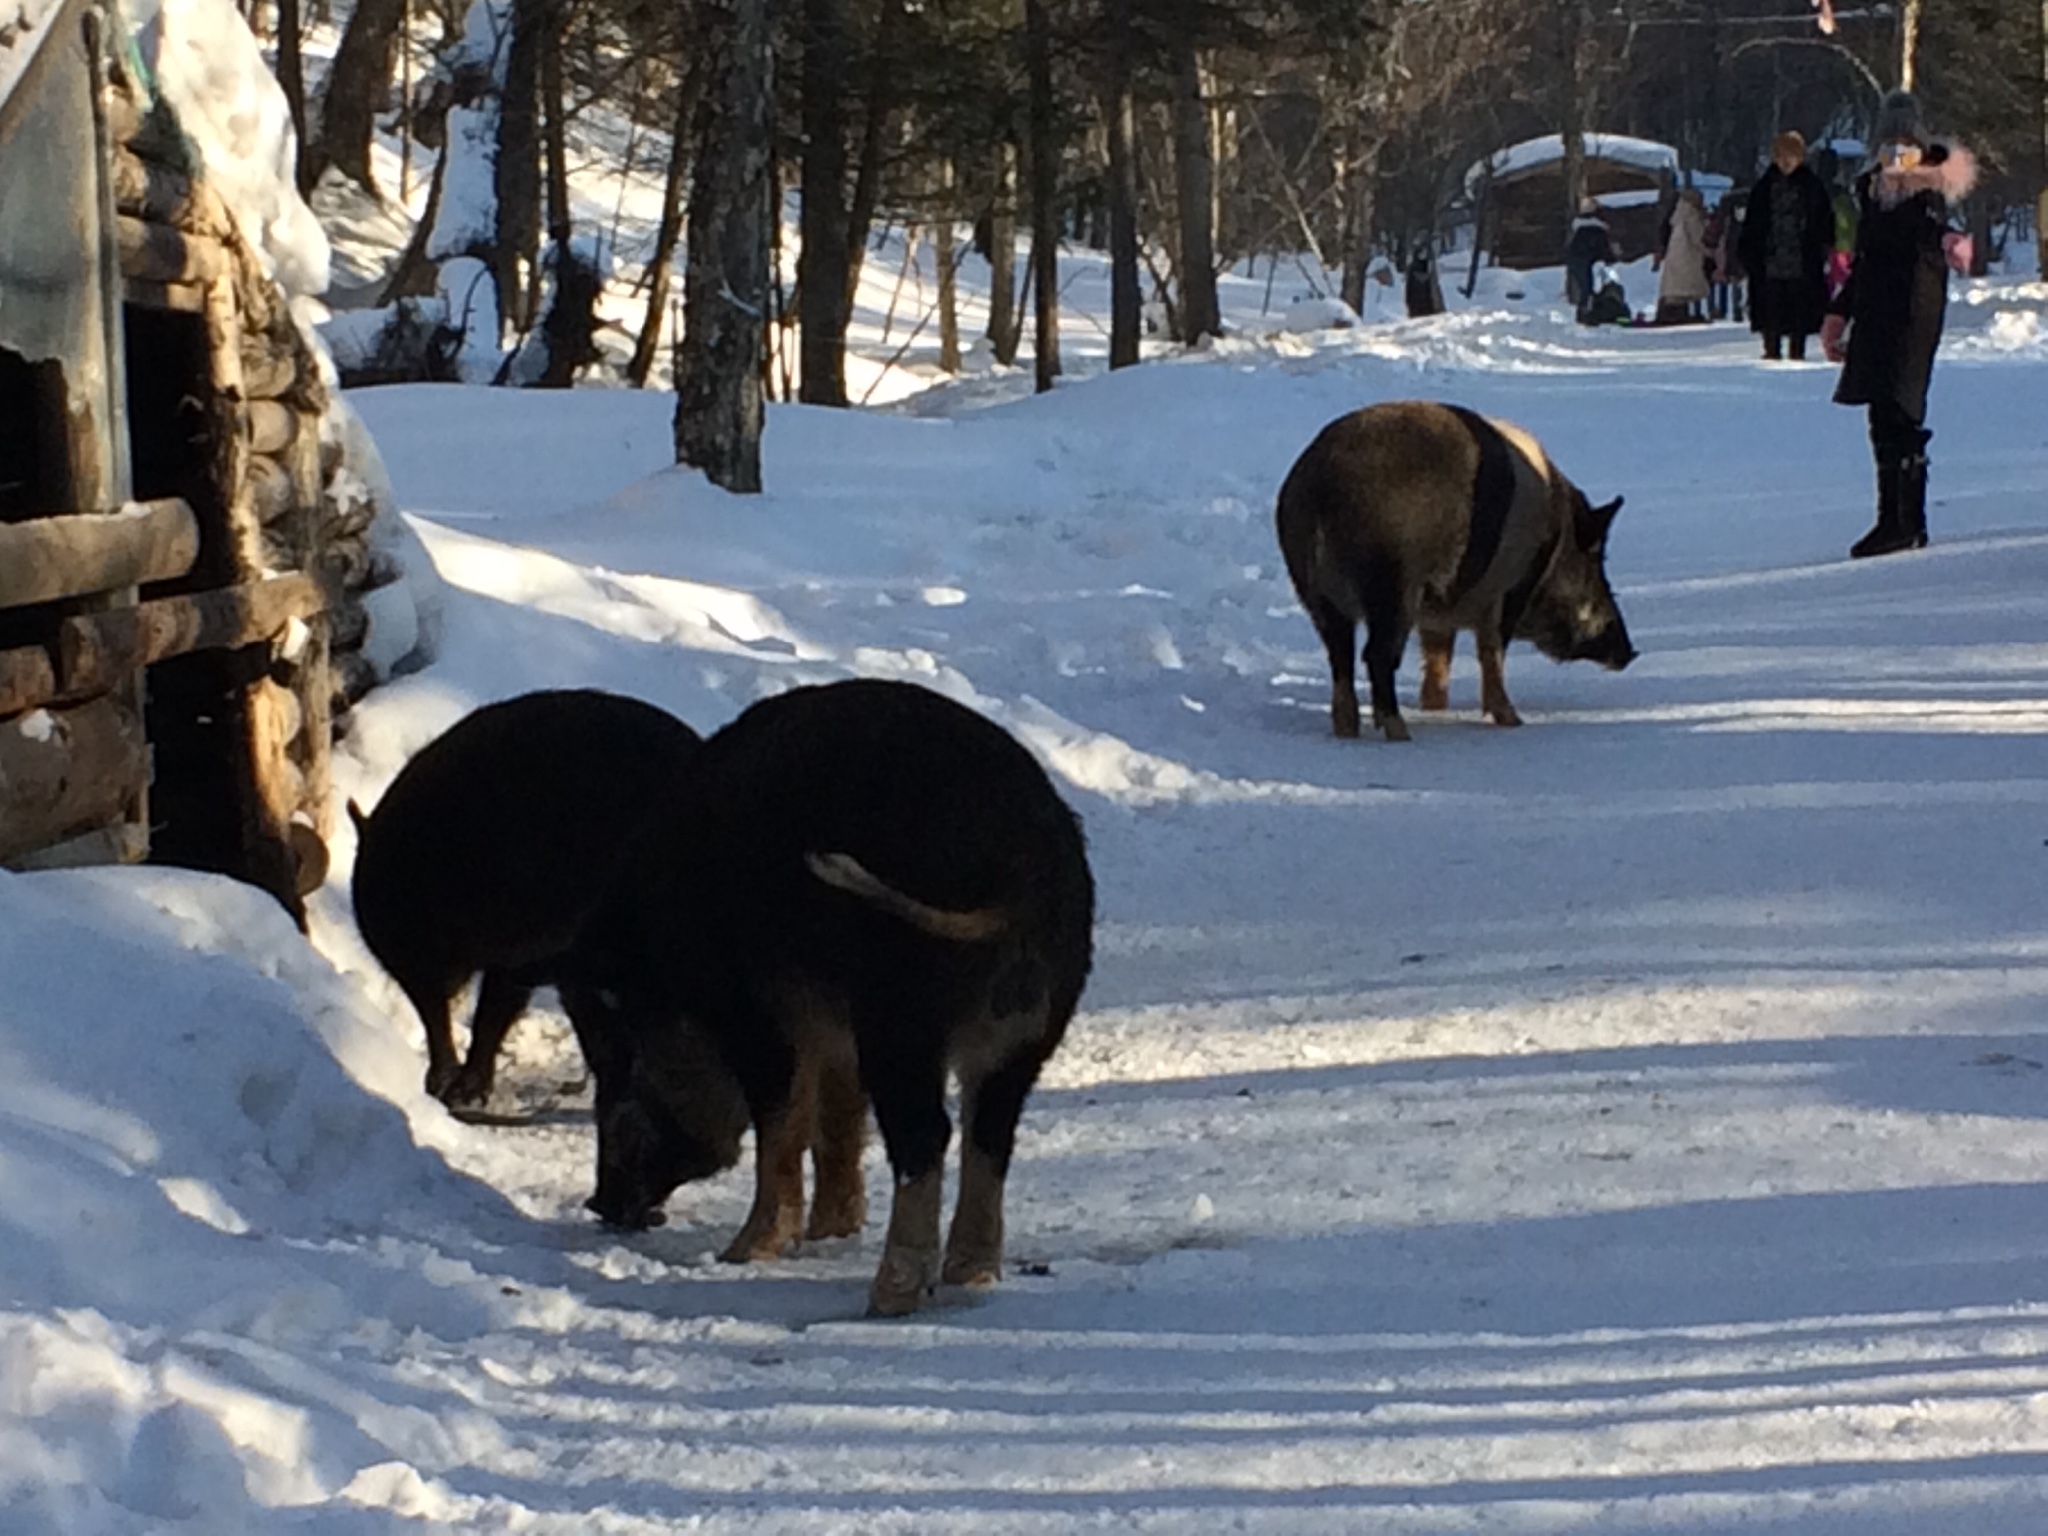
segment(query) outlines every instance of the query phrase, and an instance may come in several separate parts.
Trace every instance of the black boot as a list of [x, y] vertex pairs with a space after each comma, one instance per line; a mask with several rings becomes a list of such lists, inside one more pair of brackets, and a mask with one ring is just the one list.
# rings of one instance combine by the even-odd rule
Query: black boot
[[1878, 506], [1876, 521], [1871, 529], [1854, 543], [1849, 551], [1851, 558], [1861, 558], [1893, 552], [1905, 546], [1898, 543], [1901, 494], [1902, 462], [1895, 459], [1880, 459], [1877, 466]]
[[1879, 510], [1876, 525], [1851, 547], [1851, 558], [1863, 558], [1922, 548], [1926, 545], [1925, 505], [1928, 459], [1919, 452], [1879, 465]]
[[1908, 542], [1905, 547], [1919, 549], [1927, 546], [1926, 507], [1929, 461], [1924, 451], [1907, 458], [1901, 468], [1900, 513], [1900, 532]]

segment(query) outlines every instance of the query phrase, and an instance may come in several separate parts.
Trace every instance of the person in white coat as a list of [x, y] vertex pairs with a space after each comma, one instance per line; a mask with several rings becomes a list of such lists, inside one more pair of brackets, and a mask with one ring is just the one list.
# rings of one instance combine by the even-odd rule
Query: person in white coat
[[1709, 292], [1705, 247], [1704, 197], [1697, 188], [1689, 187], [1683, 190], [1673, 211], [1670, 235], [1661, 260], [1657, 319], [1660, 324], [1683, 323], [1701, 318], [1700, 308]]

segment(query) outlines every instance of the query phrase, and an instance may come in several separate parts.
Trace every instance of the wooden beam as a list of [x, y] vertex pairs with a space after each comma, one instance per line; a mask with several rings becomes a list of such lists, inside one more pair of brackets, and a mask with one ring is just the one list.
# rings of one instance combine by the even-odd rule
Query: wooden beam
[[325, 599], [316, 580], [296, 572], [213, 591], [154, 600], [134, 607], [69, 617], [58, 628], [58, 675], [63, 697], [81, 697], [108, 689], [135, 669], [195, 650], [238, 647], [275, 636], [292, 618], [307, 618], [322, 611]]
[[8, 862], [119, 819], [130, 799], [145, 788], [150, 769], [142, 719], [114, 698], [102, 698], [68, 709], [39, 709], [0, 724], [0, 862]]
[[0, 609], [87, 595], [181, 576], [190, 570], [199, 555], [199, 528], [190, 507], [179, 498], [130, 504], [117, 513], [67, 515], [0, 525]]

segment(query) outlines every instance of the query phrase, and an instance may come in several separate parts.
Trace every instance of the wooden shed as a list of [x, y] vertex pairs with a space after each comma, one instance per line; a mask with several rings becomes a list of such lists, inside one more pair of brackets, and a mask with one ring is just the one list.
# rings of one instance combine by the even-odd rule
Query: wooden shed
[[276, 289], [218, 201], [168, 110], [145, 101], [145, 85], [116, 67], [105, 14], [87, 0], [55, 0], [6, 40], [0, 68], [0, 865], [17, 868], [147, 859], [229, 874], [271, 890], [293, 913], [325, 872], [330, 724], [337, 686], [328, 651], [338, 578], [324, 555], [320, 372]]
[[[1479, 211], [1483, 242], [1497, 265], [1518, 270], [1562, 266], [1570, 225], [1561, 136], [1549, 135], [1502, 149], [1467, 171], [1467, 190]], [[1630, 261], [1654, 251], [1660, 213], [1659, 192], [1677, 186], [1681, 175], [1679, 153], [1669, 145], [1613, 134], [1585, 135], [1585, 182], [1588, 194], [1599, 200], [1620, 261]]]

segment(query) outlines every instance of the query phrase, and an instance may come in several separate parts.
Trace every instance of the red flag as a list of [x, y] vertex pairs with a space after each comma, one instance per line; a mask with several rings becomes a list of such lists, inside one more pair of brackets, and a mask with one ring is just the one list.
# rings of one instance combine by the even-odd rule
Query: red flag
[[1819, 12], [1818, 23], [1821, 31], [1825, 34], [1832, 35], [1838, 30], [1832, 0], [1811, 0]]

